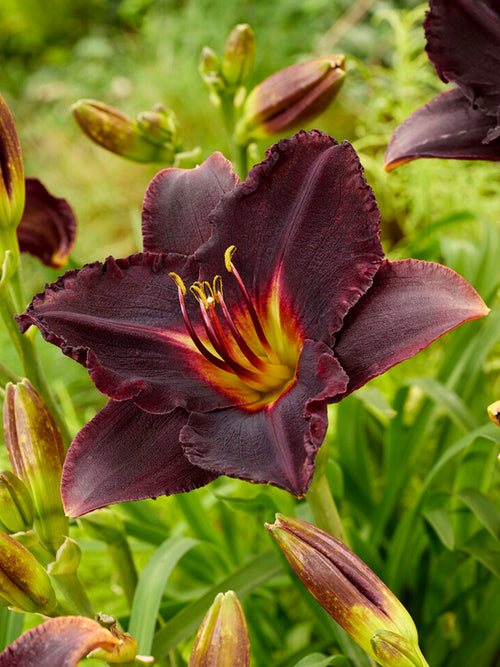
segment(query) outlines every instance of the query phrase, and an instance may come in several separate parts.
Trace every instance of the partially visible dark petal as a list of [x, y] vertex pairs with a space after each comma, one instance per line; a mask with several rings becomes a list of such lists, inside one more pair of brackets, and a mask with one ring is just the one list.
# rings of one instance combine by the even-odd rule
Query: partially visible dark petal
[[497, 117], [500, 104], [500, 5], [498, 0], [430, 0], [430, 11], [427, 15], [424, 25], [427, 42], [426, 51], [440, 78], [446, 82], [455, 81], [471, 103], [489, 115]]
[[65, 510], [69, 516], [75, 517], [112, 503], [148, 498], [184, 492], [203, 486], [216, 478], [218, 474], [203, 470], [191, 464], [184, 455], [179, 440], [180, 429], [186, 424], [188, 414], [179, 409], [165, 415], [152, 415], [141, 410], [131, 401], [116, 402], [110, 401], [78, 434], [69, 449], [63, 469], [62, 494]]
[[435, 263], [410, 259], [394, 262], [385, 261], [381, 266], [370, 289], [349, 313], [333, 350], [349, 377], [347, 391], [335, 398], [336, 402], [364, 384], [369, 380], [417, 353], [446, 332], [467, 321], [482, 317], [490, 312], [477, 292], [460, 276], [450, 269]]
[[478, 159], [496, 161], [500, 160], [500, 139], [491, 140], [497, 125], [495, 119], [472, 107], [467, 99], [458, 88], [439, 94], [428, 103], [415, 111], [394, 131], [386, 151], [384, 170], [390, 171], [403, 164], [418, 158], [429, 158]]
[[203, 278], [210, 280], [216, 274], [221, 274], [230, 301], [234, 282], [224, 267], [224, 251], [231, 245], [237, 246], [233, 261], [257, 304], [266, 301], [270, 287], [277, 284], [285, 295], [305, 337], [331, 342], [334, 333], [341, 327], [344, 316], [370, 285], [383, 255], [379, 237], [379, 211], [372, 191], [365, 181], [362, 168], [354, 150], [346, 141], [341, 146], [332, 138], [318, 131], [300, 132], [291, 139], [282, 140], [268, 151], [266, 160], [252, 169], [246, 181], [223, 198], [211, 218], [214, 225], [213, 237], [194, 255], [202, 262]]
[[[247, 401], [246, 396], [239, 400], [224, 393], [222, 382], [211, 384], [203, 379], [202, 370], [194, 362], [203, 358], [191, 345], [186, 348], [185, 339], [189, 339], [179, 305], [177, 287], [168, 272], [173, 271], [184, 278], [188, 286], [198, 278], [197, 264], [183, 256], [144, 253], [117, 260], [110, 258], [103, 264], [97, 262], [84, 266], [80, 271], [70, 271], [35, 297], [24, 313], [16, 318], [23, 332], [32, 324], [37, 325], [45, 339], [61, 348], [62, 352], [85, 366], [97, 388], [107, 396], [119, 401], [133, 398], [135, 403], [149, 412], [166, 413], [177, 407], [200, 410], [213, 409]], [[197, 301], [193, 298], [185, 301], [193, 319], [200, 314]]]
[[100, 647], [111, 650], [115, 645], [119, 644], [119, 640], [112, 635], [110, 631], [91, 619], [77, 616], [67, 616], [50, 619], [30, 630], [20, 637], [0, 654], [0, 667], [75, 667], [80, 660], [91, 651]]
[[23, 215], [17, 230], [17, 234], [20, 250], [32, 254], [46, 265], [55, 268], [62, 268], [66, 263], [75, 241], [76, 233], [76, 219], [73, 211], [66, 199], [53, 196], [37, 178], [26, 178], [26, 197]]
[[75, 241], [76, 233], [76, 219], [72, 209], [66, 199], [53, 196], [37, 178], [27, 178], [25, 207], [21, 221], [17, 229], [17, 234], [20, 250], [32, 254], [46, 265], [55, 268], [62, 268], [66, 263]]
[[144, 241], [144, 251], [157, 252], [174, 252], [188, 255], [192, 253], [203, 243], [209, 239], [212, 229], [207, 217], [219, 202], [223, 194], [233, 189], [240, 180], [232, 170], [231, 163], [218, 152], [213, 154], [201, 165], [193, 169], [185, 169], [171, 168], [162, 170], [153, 178], [145, 194], [142, 213], [142, 229]]
[[312, 478], [316, 454], [325, 436], [327, 425], [326, 400], [344, 392], [347, 385], [347, 377], [327, 346], [322, 343], [306, 340], [299, 360], [296, 382], [278, 400], [266, 407], [253, 412], [238, 408], [219, 410], [203, 414], [195, 413], [191, 414], [187, 425], [181, 431], [180, 439], [183, 444], [185, 454], [193, 464], [211, 470], [217, 470], [222, 474], [260, 483], [269, 483], [299, 496], [306, 492]]

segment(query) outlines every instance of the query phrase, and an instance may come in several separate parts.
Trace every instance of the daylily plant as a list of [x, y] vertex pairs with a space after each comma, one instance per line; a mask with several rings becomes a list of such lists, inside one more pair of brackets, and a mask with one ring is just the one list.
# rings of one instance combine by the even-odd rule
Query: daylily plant
[[61, 490], [67, 513], [74, 517], [111, 503], [189, 491], [223, 475], [278, 486], [298, 496], [305, 494], [313, 476], [316, 454], [326, 434], [328, 403], [336, 402], [384, 371], [421, 350], [446, 331], [488, 313], [482, 299], [464, 279], [440, 264], [412, 260], [386, 262], [379, 238], [379, 210], [352, 146], [314, 130], [278, 142], [240, 185], [228, 161], [216, 152], [195, 170], [165, 169], [156, 176], [147, 189], [143, 207], [144, 252], [122, 259], [96, 262], [67, 273], [37, 296], [18, 320], [22, 332], [35, 324], [46, 339], [86, 367], [97, 388], [112, 400], [76, 437], [66, 457]]
[[428, 103], [418, 109], [396, 129], [391, 138], [385, 157], [385, 169], [389, 171], [404, 163], [420, 158], [442, 158], [500, 160], [500, 3], [496, 0], [430, 0], [430, 9], [424, 22], [427, 54], [441, 80], [446, 83], [453, 82], [457, 87], [439, 94]]

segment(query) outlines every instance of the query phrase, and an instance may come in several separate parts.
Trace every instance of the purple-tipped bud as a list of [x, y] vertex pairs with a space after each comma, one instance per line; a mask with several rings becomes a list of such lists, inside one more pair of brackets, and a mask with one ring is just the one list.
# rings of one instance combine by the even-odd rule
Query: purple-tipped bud
[[29, 551], [12, 537], [4, 533], [0, 533], [0, 596], [6, 600], [10, 606], [23, 611], [48, 615], [56, 608], [56, 597], [49, 578], [42, 566]]
[[247, 24], [238, 24], [231, 32], [226, 43], [221, 65], [222, 75], [229, 87], [235, 89], [242, 85], [248, 77], [253, 67], [255, 59], [256, 46], [254, 33], [251, 27]]
[[53, 552], [60, 546], [68, 532], [68, 520], [64, 512], [59, 489], [65, 452], [61, 436], [54, 419], [40, 395], [26, 379], [20, 383], [7, 385], [4, 403], [3, 418], [5, 441], [14, 473], [23, 481], [31, 492], [35, 509], [35, 528], [42, 543]]
[[[417, 631], [409, 613], [394, 595], [366, 564], [341, 542], [324, 531], [307, 522], [277, 514], [275, 524], [265, 524], [303, 584], [324, 608], [353, 638], [369, 655], [378, 660], [372, 645], [372, 638], [378, 633], [388, 631], [404, 639], [419, 655]], [[422, 662], [421, 667], [427, 663]]]
[[25, 192], [23, 163], [21, 149], [13, 117], [3, 97], [0, 94], [0, 229], [16, 228], [21, 218], [24, 207]]
[[225, 594], [219, 593], [204, 618], [197, 634], [189, 662], [189, 667], [250, 667], [250, 645], [246, 621], [242, 607], [237, 597], [233, 591], [229, 591]]
[[488, 406], [487, 410], [489, 418], [498, 426], [500, 426], [500, 400], [495, 401], [495, 402]]
[[239, 143], [243, 145], [254, 139], [265, 138], [273, 135], [286, 133], [301, 127], [324, 112], [336, 96], [343, 82], [345, 75], [344, 67], [345, 59], [342, 54], [328, 57], [316, 58], [312, 60], [294, 65], [279, 71], [267, 78], [251, 90], [245, 101], [241, 118], [236, 129], [236, 135]]
[[73, 105], [72, 109], [75, 119], [85, 134], [97, 144], [114, 153], [133, 161], [142, 163], [161, 162], [168, 165], [172, 164], [174, 157], [174, 149], [170, 143], [160, 143], [149, 134], [145, 135], [138, 122], [129, 117], [118, 110], [101, 102], [93, 100], [80, 100]]
[[33, 501], [30, 492], [24, 483], [18, 477], [8, 470], [0, 470], [0, 531], [8, 533], [24, 532], [31, 529], [33, 525], [34, 515], [34, 510]]

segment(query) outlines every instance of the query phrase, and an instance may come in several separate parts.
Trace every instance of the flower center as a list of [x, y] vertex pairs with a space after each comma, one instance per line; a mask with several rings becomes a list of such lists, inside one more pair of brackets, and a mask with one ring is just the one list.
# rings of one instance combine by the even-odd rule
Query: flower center
[[211, 284], [207, 281], [194, 283], [188, 288], [199, 304], [203, 326], [201, 330], [196, 330], [188, 314], [185, 301], [187, 290], [181, 278], [175, 273], [169, 274], [177, 286], [180, 306], [185, 325], [191, 339], [201, 355], [215, 367], [233, 376], [249, 389], [260, 394], [260, 400], [251, 400], [255, 409], [274, 402], [293, 383], [301, 345], [297, 332], [292, 336], [281, 327], [279, 308], [269, 302], [264, 318], [268, 331], [267, 336], [251, 297], [231, 259], [237, 247], [229, 246], [224, 255], [226, 269], [234, 276], [242, 295], [245, 306], [243, 313], [239, 312], [237, 317], [233, 316], [224, 298], [221, 275], [216, 275]]

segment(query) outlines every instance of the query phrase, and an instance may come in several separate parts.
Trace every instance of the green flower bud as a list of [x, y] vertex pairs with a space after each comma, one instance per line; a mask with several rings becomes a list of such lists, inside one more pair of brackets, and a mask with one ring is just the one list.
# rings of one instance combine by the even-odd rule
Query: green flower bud
[[168, 142], [173, 146], [176, 152], [181, 149], [182, 145], [177, 118], [174, 112], [166, 109], [162, 105], [158, 105], [151, 111], [140, 112], [137, 117], [137, 122], [141, 131], [150, 142], [162, 145]]
[[248, 667], [250, 663], [250, 645], [245, 617], [240, 602], [233, 591], [229, 591], [225, 594], [219, 593], [204, 618], [196, 636], [188, 667]]
[[41, 565], [29, 551], [10, 536], [4, 533], [0, 533], [0, 596], [6, 600], [10, 606], [23, 611], [48, 615], [56, 608], [56, 598], [49, 577]]
[[[0, 230], [11, 227], [15, 229], [19, 223], [23, 214], [25, 197], [24, 173], [21, 149], [13, 117], [3, 97], [0, 94]], [[3, 250], [9, 249], [15, 252], [15, 248], [4, 248]]]
[[57, 551], [55, 559], [48, 567], [48, 573], [56, 577], [75, 573], [79, 565], [81, 557], [81, 550], [77, 542], [68, 537], [66, 537], [64, 541]]
[[199, 72], [210, 91], [216, 95], [227, 87], [222, 75], [221, 66], [221, 62], [219, 57], [211, 47], [203, 47], [200, 57]]
[[79, 518], [78, 523], [87, 534], [92, 538], [103, 542], [107, 544], [115, 544], [121, 542], [126, 536], [124, 525], [120, 517], [110, 509], [104, 508], [95, 511], [83, 517]]
[[98, 658], [111, 664], [130, 663], [134, 660], [137, 655], [138, 647], [138, 643], [130, 634], [125, 632], [118, 627], [116, 619], [112, 617], [102, 614], [98, 614], [98, 621], [108, 629], [117, 643], [113, 647], [108, 649], [104, 648], [98, 648], [91, 653], [89, 657]]
[[345, 60], [343, 54], [329, 57], [318, 58], [291, 66], [279, 71], [267, 78], [252, 89], [245, 101], [241, 118], [237, 125], [236, 136], [239, 143], [244, 146], [254, 139], [266, 138], [276, 134], [283, 134], [299, 128], [324, 112], [336, 96], [345, 78], [344, 65]]
[[18, 477], [8, 470], [0, 470], [0, 528], [3, 532], [12, 533], [30, 530], [33, 526], [34, 512], [34, 507], [30, 492], [24, 483]]
[[72, 106], [73, 115], [83, 132], [96, 143], [108, 150], [121, 156], [140, 163], [160, 162], [171, 164], [174, 158], [174, 150], [171, 144], [164, 144], [152, 139], [151, 135], [145, 135], [138, 123], [118, 110], [101, 102], [93, 100], [80, 100]]
[[256, 49], [255, 36], [251, 27], [247, 24], [238, 24], [231, 32], [226, 43], [221, 65], [222, 75], [227, 84], [231, 87], [235, 89], [242, 85], [249, 75], [253, 67]]
[[26, 485], [31, 492], [35, 509], [35, 518], [34, 525], [41, 542], [48, 548], [54, 551], [60, 546], [68, 532], [68, 520], [64, 512], [59, 489], [61, 480], [62, 466], [65, 454], [62, 438], [54, 419], [41, 397], [27, 379], [15, 385], [9, 383], [6, 388], [3, 417], [5, 440], [13, 471]]
[[371, 638], [371, 643], [378, 663], [384, 667], [421, 667], [428, 666], [418, 647], [414, 647], [407, 642], [403, 637], [389, 631], [379, 631]]
[[294, 570], [304, 585], [329, 614], [336, 620], [369, 655], [378, 660], [372, 645], [372, 638], [382, 631], [401, 637], [419, 655], [417, 631], [411, 616], [397, 598], [360, 558], [338, 540], [310, 523], [277, 514], [275, 524], [266, 525]]

